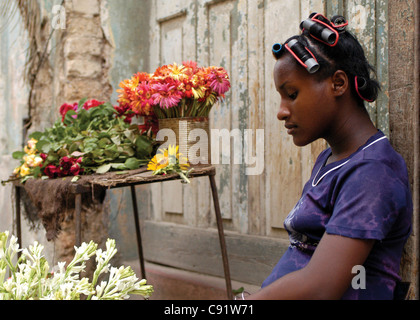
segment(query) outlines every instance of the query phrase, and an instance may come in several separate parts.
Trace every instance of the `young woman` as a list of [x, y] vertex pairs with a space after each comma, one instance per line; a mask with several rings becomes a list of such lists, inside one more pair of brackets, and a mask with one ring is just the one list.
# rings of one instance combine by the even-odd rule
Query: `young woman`
[[346, 24], [341, 16], [329, 20], [318, 14], [312, 14], [308, 20], [301, 24], [302, 34], [291, 38], [282, 45], [273, 45], [273, 52], [277, 60], [274, 69], [274, 81], [281, 98], [277, 118], [281, 121], [297, 146], [304, 146], [320, 138], [325, 139], [330, 147], [320, 154], [314, 166], [311, 177], [304, 187], [301, 198], [286, 219], [284, 225], [289, 234], [290, 246], [263, 284], [261, 290], [246, 299], [392, 299], [396, 284], [400, 279], [398, 274], [402, 251], [411, 230], [412, 205], [406, 166], [401, 156], [395, 152], [385, 135], [375, 128], [364, 106], [364, 101], [375, 101], [379, 88], [378, 82], [371, 78], [371, 68], [358, 41], [345, 28]]

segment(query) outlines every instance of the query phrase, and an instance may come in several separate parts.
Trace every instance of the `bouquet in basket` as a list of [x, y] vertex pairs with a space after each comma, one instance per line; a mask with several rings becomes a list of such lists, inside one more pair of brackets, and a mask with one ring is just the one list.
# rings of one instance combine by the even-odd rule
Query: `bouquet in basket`
[[130, 79], [126, 79], [120, 83], [121, 89], [116, 90], [119, 94], [119, 107], [123, 110], [130, 110], [137, 115], [156, 119], [171, 118], [194, 117], [208, 117], [210, 111], [212, 107], [216, 102], [225, 97], [225, 93], [230, 89], [230, 82], [228, 74], [224, 68], [211, 66], [206, 68], [202, 67], [198, 67], [196, 62], [188, 61], [190, 62], [184, 62], [180, 65], [176, 64], [160, 66], [153, 74], [141, 72], [137, 73]]

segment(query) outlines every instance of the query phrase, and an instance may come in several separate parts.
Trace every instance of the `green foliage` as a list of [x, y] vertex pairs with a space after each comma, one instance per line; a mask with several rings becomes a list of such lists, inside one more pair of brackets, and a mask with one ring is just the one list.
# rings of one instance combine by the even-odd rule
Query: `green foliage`
[[[51, 128], [47, 128], [44, 132], [34, 132], [30, 136], [38, 141], [35, 148], [40, 152], [48, 155], [43, 167], [52, 164], [57, 165], [62, 157], [82, 157], [82, 166], [85, 175], [94, 172], [103, 173], [113, 170], [132, 170], [148, 163], [155, 151], [155, 142], [148, 134], [140, 133], [137, 125], [131, 125], [125, 122], [123, 117], [118, 117], [114, 108], [109, 102], [89, 109], [80, 108], [85, 103], [81, 99], [77, 113], [72, 110], [68, 111], [62, 121], [57, 121]], [[13, 155], [17, 160], [25, 154], [17, 150]]]

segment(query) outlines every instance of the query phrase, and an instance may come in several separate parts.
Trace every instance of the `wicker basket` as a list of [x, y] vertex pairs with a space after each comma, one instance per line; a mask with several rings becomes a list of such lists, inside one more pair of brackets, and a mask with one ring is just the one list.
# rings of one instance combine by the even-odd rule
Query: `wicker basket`
[[[209, 121], [209, 117], [187, 117], [185, 118], [171, 118], [159, 119], [159, 130], [166, 129], [170, 129], [176, 134], [176, 143], [179, 147], [179, 152], [188, 157], [189, 164], [211, 164], [210, 144]], [[195, 129], [202, 129], [204, 132], [199, 132], [199, 137], [196, 135], [191, 136], [191, 141], [189, 140], [190, 132]], [[189, 150], [193, 148], [191, 152]]]

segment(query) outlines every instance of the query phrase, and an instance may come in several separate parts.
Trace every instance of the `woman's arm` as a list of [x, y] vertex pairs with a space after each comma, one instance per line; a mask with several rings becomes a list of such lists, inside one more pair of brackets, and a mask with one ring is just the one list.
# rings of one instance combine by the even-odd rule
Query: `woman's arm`
[[290, 299], [294, 300], [307, 299], [340, 299], [348, 288], [355, 274], [352, 274], [352, 268], [356, 265], [362, 265], [365, 261], [373, 246], [375, 241], [349, 238], [325, 233], [323, 236], [308, 265], [304, 268], [286, 275], [267, 286], [256, 293], [247, 297], [247, 299], [273, 300], [278, 299]]

